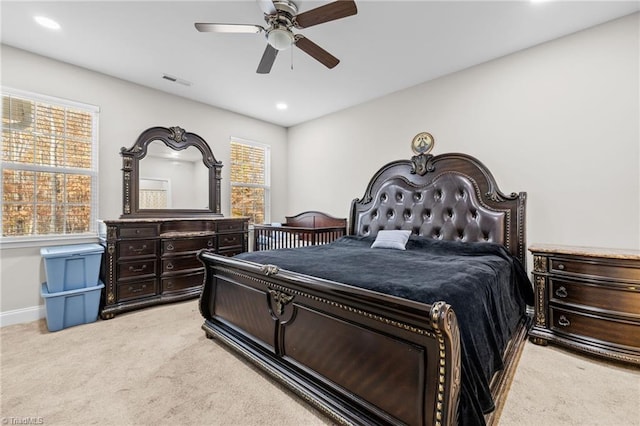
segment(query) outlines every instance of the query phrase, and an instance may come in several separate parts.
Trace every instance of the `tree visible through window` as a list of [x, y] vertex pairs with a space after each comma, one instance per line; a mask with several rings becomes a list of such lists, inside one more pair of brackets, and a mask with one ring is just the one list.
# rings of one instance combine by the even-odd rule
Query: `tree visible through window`
[[269, 147], [251, 142], [231, 140], [231, 208], [233, 216], [250, 216], [250, 223], [261, 224], [269, 220]]
[[95, 221], [97, 198], [97, 108], [32, 94], [3, 89], [2, 102], [2, 184], [1, 188], [2, 208], [1, 237], [26, 237], [77, 234], [95, 232]]

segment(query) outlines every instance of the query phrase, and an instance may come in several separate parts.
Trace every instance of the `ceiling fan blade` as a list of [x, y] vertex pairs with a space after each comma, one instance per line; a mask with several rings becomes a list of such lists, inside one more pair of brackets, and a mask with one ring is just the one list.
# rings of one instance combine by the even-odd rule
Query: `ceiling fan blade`
[[276, 9], [272, 1], [273, 0], [257, 0], [257, 2], [259, 6], [263, 12], [264, 13], [268, 15], [273, 15], [277, 13]]
[[259, 33], [265, 30], [262, 26], [258, 25], [246, 24], [231, 24], [209, 23], [195, 23], [195, 27], [198, 31], [203, 32], [233, 33]]
[[307, 38], [301, 35], [296, 35], [295, 44], [299, 48], [309, 55], [323, 64], [330, 69], [335, 67], [340, 61], [335, 57], [319, 46]]
[[294, 20], [295, 22], [295, 26], [299, 28], [306, 28], [333, 20], [339, 19], [357, 14], [357, 8], [354, 0], [339, 0], [332, 3], [327, 4], [297, 15]]
[[267, 45], [260, 62], [256, 73], [263, 74], [268, 74], [270, 71], [275, 61], [278, 51], [278, 50], [274, 48], [269, 44]]

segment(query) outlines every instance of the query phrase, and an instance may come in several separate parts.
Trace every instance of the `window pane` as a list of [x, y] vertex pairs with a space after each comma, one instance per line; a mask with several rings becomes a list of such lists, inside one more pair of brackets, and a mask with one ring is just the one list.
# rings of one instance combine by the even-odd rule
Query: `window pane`
[[3, 145], [2, 150], [3, 152], [2, 161], [21, 163], [33, 163], [34, 159], [34, 136], [30, 132], [29, 134], [3, 129]]
[[265, 185], [265, 148], [232, 142], [231, 147], [231, 182], [240, 183], [245, 183]]
[[35, 173], [30, 171], [16, 170], [9, 170], [5, 169], [3, 172], [3, 202], [11, 202], [15, 203], [20, 202], [33, 202], [35, 198]]
[[2, 216], [3, 220], [3, 236], [13, 236], [28, 235], [32, 234], [33, 228], [33, 204], [3, 204], [3, 212]]
[[17, 131], [22, 130], [32, 132], [33, 130], [35, 103], [29, 100], [5, 96], [3, 96], [3, 105], [2, 120], [3, 128]]
[[66, 160], [64, 165], [68, 167], [79, 168], [91, 168], [91, 142], [67, 140], [66, 149]]
[[67, 175], [66, 186], [66, 202], [74, 204], [90, 204], [91, 196], [91, 177], [84, 175]]
[[265, 218], [264, 214], [265, 210], [265, 188], [260, 188], [233, 186], [231, 192], [232, 216], [247, 216], [251, 218], [249, 222], [260, 224], [265, 222]]
[[37, 214], [36, 221], [36, 234], [42, 235], [51, 234], [55, 233], [55, 218], [53, 214], [54, 209], [54, 205], [50, 204], [41, 205], [37, 205], [36, 210]]
[[74, 110], [67, 110], [67, 136], [72, 139], [83, 141], [90, 144], [92, 137], [92, 118], [91, 114], [85, 112]]
[[36, 106], [36, 132], [40, 134], [49, 135], [57, 135], [55, 134], [63, 135], [65, 132], [65, 112], [64, 108], [38, 103]]
[[89, 231], [90, 217], [90, 205], [81, 205], [77, 206], [69, 206], [66, 214], [65, 233], [71, 234], [72, 233], [80, 233]]

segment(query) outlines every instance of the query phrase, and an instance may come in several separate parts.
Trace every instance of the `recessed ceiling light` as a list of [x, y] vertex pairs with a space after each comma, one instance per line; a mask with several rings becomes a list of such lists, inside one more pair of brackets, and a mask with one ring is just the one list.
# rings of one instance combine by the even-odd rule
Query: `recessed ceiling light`
[[60, 24], [55, 21], [52, 19], [42, 16], [35, 16], [34, 19], [38, 24], [46, 28], [50, 29], [57, 30], [61, 28]]
[[286, 103], [278, 103], [277, 105], [276, 103], [276, 108], [279, 110], [286, 110], [288, 107]]

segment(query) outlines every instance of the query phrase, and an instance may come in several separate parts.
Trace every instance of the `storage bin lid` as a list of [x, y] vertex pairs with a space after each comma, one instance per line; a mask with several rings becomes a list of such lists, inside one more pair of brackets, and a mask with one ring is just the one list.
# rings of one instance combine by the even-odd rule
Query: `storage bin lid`
[[103, 245], [92, 243], [87, 244], [81, 244], [61, 246], [43, 247], [40, 251], [42, 257], [49, 258], [66, 257], [76, 255], [83, 255], [103, 253], [104, 249]]
[[90, 287], [50, 293], [48, 290], [46, 282], [41, 284], [41, 296], [45, 299], [53, 297], [69, 296], [83, 293], [87, 293], [93, 291], [101, 290], [104, 286], [104, 283], [100, 281], [98, 285]]

